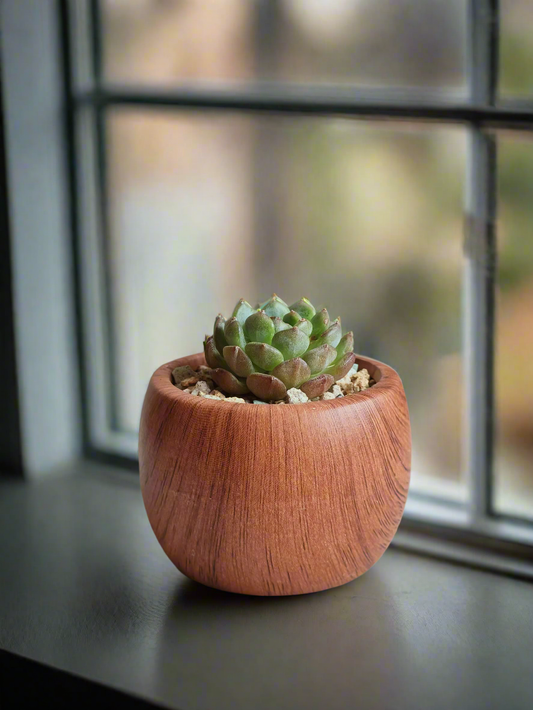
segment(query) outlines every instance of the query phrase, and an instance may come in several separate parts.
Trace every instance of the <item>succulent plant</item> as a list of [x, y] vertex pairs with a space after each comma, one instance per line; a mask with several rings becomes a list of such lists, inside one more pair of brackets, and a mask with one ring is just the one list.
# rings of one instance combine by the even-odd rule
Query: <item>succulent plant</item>
[[317, 312], [308, 298], [303, 298], [289, 306], [274, 293], [271, 298], [253, 308], [245, 299], [240, 299], [228, 321], [220, 314], [216, 317], [213, 335], [205, 336], [204, 349], [206, 362], [212, 370], [211, 377], [224, 392], [235, 397], [252, 392], [257, 398], [267, 401], [283, 399], [290, 388], [299, 388], [311, 399], [321, 395], [350, 370], [355, 361], [353, 332], [347, 332], [343, 336], [340, 317], [331, 322], [326, 308]]

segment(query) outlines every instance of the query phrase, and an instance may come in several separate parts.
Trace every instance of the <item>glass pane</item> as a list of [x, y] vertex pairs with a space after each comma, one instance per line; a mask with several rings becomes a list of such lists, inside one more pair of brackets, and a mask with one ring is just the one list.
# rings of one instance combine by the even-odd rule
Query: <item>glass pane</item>
[[496, 361], [497, 436], [495, 477], [495, 506], [498, 511], [533, 518], [533, 139], [501, 136], [498, 147], [499, 178], [498, 235], [499, 257], [497, 316]]
[[274, 291], [293, 301], [303, 295], [329, 307], [333, 315], [342, 315], [344, 328], [354, 330], [357, 351], [388, 362], [400, 372], [407, 391], [413, 425], [415, 485], [453, 494], [461, 475], [461, 425], [462, 381], [460, 329], [462, 250], [462, 189], [466, 138], [461, 128], [426, 128], [315, 118], [311, 119], [139, 112], [121, 109], [109, 117], [111, 247], [116, 359], [115, 379], [119, 388], [119, 421], [122, 427], [136, 429], [147, 379], [159, 364], [198, 350], [218, 311], [229, 314], [238, 297], [261, 300]]
[[464, 88], [466, 0], [325, 0], [103, 0], [105, 61], [108, 78], [113, 81], [167, 83], [206, 80], [238, 81], [259, 79], [299, 82], [350, 82], [371, 86], [422, 86]]
[[501, 26], [500, 37], [500, 85], [502, 93], [512, 95], [533, 94], [533, 2], [529, 0], [500, 0], [500, 22]]

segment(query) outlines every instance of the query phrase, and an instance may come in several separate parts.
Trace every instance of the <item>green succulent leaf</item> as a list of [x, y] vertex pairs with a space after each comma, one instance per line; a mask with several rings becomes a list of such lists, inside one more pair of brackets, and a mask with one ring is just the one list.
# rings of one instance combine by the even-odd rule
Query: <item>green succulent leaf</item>
[[303, 318], [310, 320], [315, 316], [316, 310], [312, 304], [307, 298], [304, 297], [290, 306], [290, 309], [295, 311]]
[[212, 380], [213, 379], [219, 387], [232, 396], [237, 396], [248, 393], [249, 391], [245, 381], [238, 379], [237, 377], [227, 370], [218, 368], [211, 373]]
[[275, 334], [272, 340], [272, 345], [282, 353], [283, 360], [299, 357], [305, 353], [309, 345], [309, 337], [301, 330], [296, 326], [287, 330], [279, 331]]
[[316, 374], [321, 372], [327, 368], [337, 357], [336, 349], [327, 343], [325, 343], [318, 347], [310, 350], [302, 356], [310, 368], [311, 374]]
[[220, 353], [227, 344], [227, 342], [224, 333], [224, 329], [226, 321], [222, 314], [218, 314], [215, 320], [213, 333], [215, 341], [215, 344]]
[[[233, 317], [237, 319], [241, 326], [243, 326], [246, 320], [255, 310], [246, 300], [240, 299], [237, 304], [233, 312]], [[233, 344], [239, 344], [237, 343], [230, 343]]]
[[206, 335], [204, 342], [204, 354], [207, 365], [212, 368], [228, 368], [222, 356], [218, 350], [215, 343], [214, 336]]
[[268, 401], [284, 399], [287, 391], [285, 384], [281, 380], [274, 376], [267, 374], [254, 373], [247, 377], [246, 383], [251, 392], [259, 398]]
[[353, 352], [354, 346], [354, 337], [352, 331], [349, 331], [343, 335], [340, 340], [336, 347], [337, 355], [337, 361], [345, 354], [349, 352]]
[[331, 344], [330, 345], [335, 348], [341, 339], [342, 333], [340, 318], [338, 318], [319, 336], [314, 336], [310, 344], [310, 349], [315, 348], [325, 343]]
[[270, 344], [275, 331], [275, 326], [271, 319], [263, 309], [250, 315], [245, 322], [244, 329], [246, 339], [255, 342], [261, 342]]
[[270, 299], [265, 300], [264, 302], [258, 305], [258, 310], [264, 310], [266, 305], [273, 299], [276, 299], [289, 310], [287, 303], [282, 299], [274, 293], [273, 293]]
[[276, 332], [280, 331], [281, 330], [286, 330], [291, 328], [291, 325], [290, 325], [282, 320], [279, 316], [275, 316], [277, 317], [271, 317], [272, 322], [274, 323], [275, 331]]
[[312, 335], [315, 336], [321, 335], [328, 327], [330, 323], [330, 320], [328, 312], [325, 307], [314, 315], [311, 320], [313, 327]]
[[310, 321], [304, 318], [302, 318], [296, 323], [296, 327], [297, 327], [301, 330], [309, 337], [311, 336], [312, 330], [312, 325]]
[[288, 324], [292, 327], [296, 325], [300, 320], [301, 318], [300, 314], [293, 310], [291, 310], [283, 316], [283, 321]]
[[242, 325], [236, 317], [232, 317], [226, 322], [224, 332], [225, 337], [228, 344], [238, 346], [242, 349], [246, 347], [246, 342]]
[[311, 399], [318, 397], [325, 393], [334, 383], [334, 378], [329, 374], [325, 374], [323, 373], [309, 380], [301, 385], [300, 389]]
[[290, 310], [286, 303], [275, 294], [273, 294], [270, 300], [269, 300], [264, 304], [262, 304], [262, 309], [266, 312], [268, 316], [273, 317], [278, 316], [282, 318]]
[[272, 370], [271, 374], [281, 380], [288, 389], [295, 387], [297, 388], [311, 377], [311, 372], [308, 364], [302, 359], [298, 357], [283, 362]]
[[325, 371], [325, 374], [331, 374], [336, 382], [343, 377], [349, 372], [353, 365], [355, 361], [355, 353], [349, 352], [344, 354], [341, 358], [328, 367]]
[[254, 364], [260, 368], [268, 372], [272, 370], [284, 360], [283, 354], [275, 347], [266, 343], [254, 342], [246, 344], [245, 351], [246, 353]]
[[238, 377], [246, 377], [254, 372], [255, 369], [252, 362], [246, 353], [238, 346], [225, 346], [223, 350], [223, 356], [231, 371]]

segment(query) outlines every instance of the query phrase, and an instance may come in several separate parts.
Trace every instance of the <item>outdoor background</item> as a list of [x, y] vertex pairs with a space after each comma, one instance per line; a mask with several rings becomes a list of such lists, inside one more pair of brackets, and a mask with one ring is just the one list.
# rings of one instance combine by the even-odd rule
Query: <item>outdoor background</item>
[[[115, 347], [114, 377], [118, 390], [118, 424], [136, 431], [148, 377], [160, 363], [198, 351], [219, 310], [228, 316], [240, 296], [254, 303], [274, 291], [290, 302], [304, 295], [342, 318], [345, 329], [354, 329], [356, 351], [386, 361], [400, 372], [407, 391], [413, 426], [413, 484], [417, 489], [460, 499], [465, 494], [461, 442], [464, 407], [461, 318], [467, 131], [462, 127], [338, 119], [125, 108], [112, 110], [107, 121], [111, 292]], [[259, 0], [105, 0], [105, 76], [112, 83], [224, 86], [229, 82], [279, 81], [327, 84], [332, 92], [347, 92], [351, 86], [394, 87], [394, 92], [429, 86], [438, 94], [466, 96], [465, 64], [466, 4], [463, 0], [272, 0], [268, 13], [258, 9]], [[501, 132], [498, 139], [498, 279], [496, 380], [497, 406], [496, 506], [507, 513], [533, 516], [533, 141]], [[500, 94], [533, 98], [533, 1], [502, 0]]]

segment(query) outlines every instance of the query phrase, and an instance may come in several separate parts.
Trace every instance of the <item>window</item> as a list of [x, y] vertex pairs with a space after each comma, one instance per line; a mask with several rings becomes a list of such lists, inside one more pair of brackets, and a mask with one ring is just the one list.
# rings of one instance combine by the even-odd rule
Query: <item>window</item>
[[532, 45], [526, 31], [529, 3], [491, 0], [401, 0], [395, 2], [356, 0], [95, 0], [65, 4], [69, 110], [81, 301], [88, 428], [91, 446], [100, 451], [135, 458], [137, 421], [149, 375], [161, 363], [196, 351], [217, 310], [229, 311], [237, 297], [262, 298], [272, 291], [327, 303], [356, 334], [356, 350], [390, 363], [404, 378], [413, 424], [413, 484], [406, 514], [410, 519], [512, 541], [533, 542], [533, 430], [533, 371], [530, 363], [533, 304], [533, 217], [530, 193], [533, 175], [533, 110], [510, 94], [527, 91], [527, 64]]

